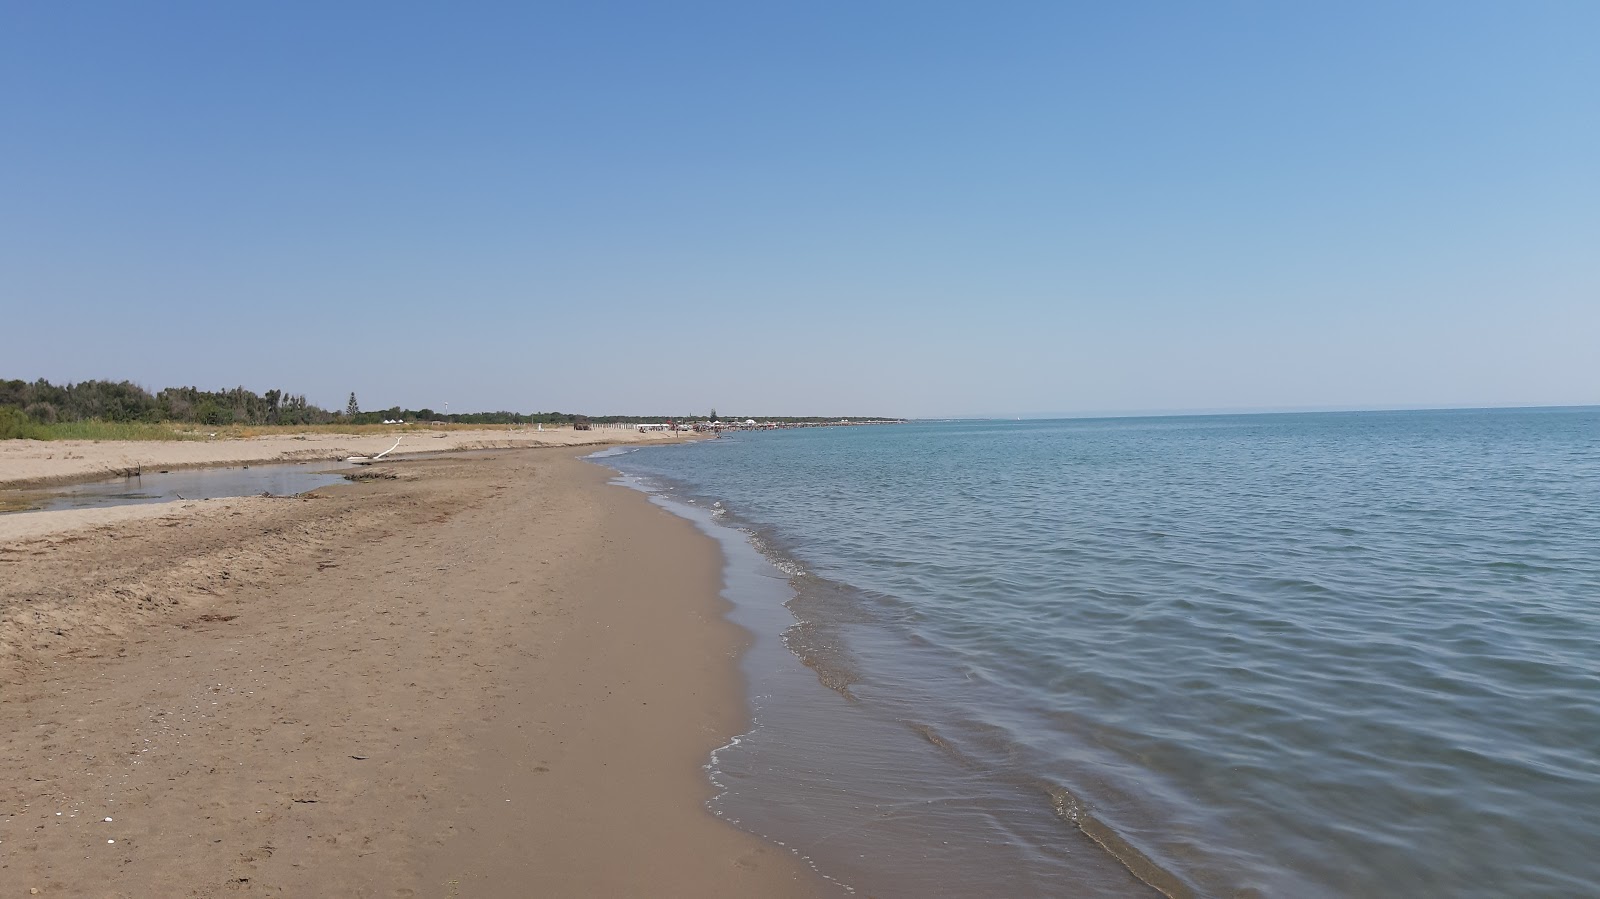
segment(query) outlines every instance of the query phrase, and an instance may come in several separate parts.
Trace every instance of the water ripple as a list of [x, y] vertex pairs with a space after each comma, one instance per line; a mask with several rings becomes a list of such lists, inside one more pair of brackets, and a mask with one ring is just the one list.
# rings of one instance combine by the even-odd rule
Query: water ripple
[[[702, 447], [648, 448], [619, 462], [666, 476], [720, 499], [859, 611], [838, 639], [858, 650], [860, 713], [914, 721], [952, 754], [1001, 783], [1054, 785], [1082, 813], [1197, 896], [1600, 895], [1600, 602], [1600, 410], [1586, 409], [954, 424], [753, 435]], [[985, 826], [1037, 844], [1038, 883], [1045, 883], [1048, 833], [1011, 823], [1002, 804]], [[888, 785], [929, 775], [880, 765], [872, 775]]]

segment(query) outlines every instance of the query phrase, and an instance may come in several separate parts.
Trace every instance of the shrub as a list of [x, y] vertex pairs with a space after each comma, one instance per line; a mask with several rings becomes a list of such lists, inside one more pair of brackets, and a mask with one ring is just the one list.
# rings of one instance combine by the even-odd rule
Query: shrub
[[34, 421], [21, 410], [12, 406], [0, 406], [0, 439], [49, 439], [46, 428]]
[[54, 405], [44, 402], [38, 402], [27, 406], [22, 410], [27, 417], [40, 424], [54, 424], [58, 419], [58, 412]]

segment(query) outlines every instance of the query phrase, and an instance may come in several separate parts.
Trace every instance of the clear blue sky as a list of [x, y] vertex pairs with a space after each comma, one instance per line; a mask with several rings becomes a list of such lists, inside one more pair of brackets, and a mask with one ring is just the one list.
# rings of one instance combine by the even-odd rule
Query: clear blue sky
[[957, 414], [1600, 402], [1600, 3], [873, 3], [86, 3], [37, 1], [0, 6], [0, 377], [283, 388], [336, 408], [353, 389], [366, 407], [660, 412]]

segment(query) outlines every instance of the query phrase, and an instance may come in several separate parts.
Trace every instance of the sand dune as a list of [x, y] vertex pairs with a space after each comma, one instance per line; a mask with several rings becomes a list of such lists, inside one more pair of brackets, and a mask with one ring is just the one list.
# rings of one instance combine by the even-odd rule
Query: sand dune
[[388, 450], [398, 437], [404, 436], [394, 455], [491, 448], [595, 445], [600, 444], [669, 441], [676, 436], [665, 432], [640, 432], [633, 428], [596, 426], [596, 430], [548, 429], [410, 430], [363, 435], [310, 432], [249, 438], [196, 441], [54, 441], [0, 440], [0, 488], [80, 481], [145, 469], [167, 469], [247, 463], [285, 462], [338, 459], [353, 455], [368, 455]]

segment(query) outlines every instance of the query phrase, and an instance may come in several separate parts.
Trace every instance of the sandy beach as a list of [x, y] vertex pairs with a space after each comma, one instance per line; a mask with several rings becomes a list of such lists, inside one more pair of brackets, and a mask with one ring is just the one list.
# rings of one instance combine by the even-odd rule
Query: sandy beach
[[530, 426], [518, 428], [448, 429], [397, 429], [392, 433], [343, 434], [323, 431], [232, 439], [169, 441], [0, 440], [0, 487], [18, 487], [75, 482], [142, 471], [277, 462], [325, 461], [382, 453], [394, 446], [392, 456], [484, 449], [572, 446], [671, 441], [676, 435], [666, 432], [641, 432], [631, 427], [596, 426], [594, 430], [578, 431], [569, 427], [538, 430]]
[[[689, 525], [620, 486], [568, 447], [410, 460], [379, 471], [395, 476], [323, 489], [303, 498], [254, 498], [146, 506], [135, 512], [52, 512], [0, 517], [0, 522], [54, 521], [0, 532], [0, 770], [0, 882], [10, 894], [80, 896], [613, 896], [829, 896], [829, 886], [786, 851], [742, 832], [707, 813], [706, 756], [744, 726], [743, 691], [734, 665], [746, 635], [722, 618], [719, 550]], [[370, 453], [393, 440], [270, 440], [246, 447], [193, 444], [196, 452], [233, 453], [229, 461], [284, 459], [283, 452]], [[83, 456], [16, 465], [35, 449], [0, 456], [4, 476], [63, 478], [123, 461], [51, 443], [49, 448]]]

